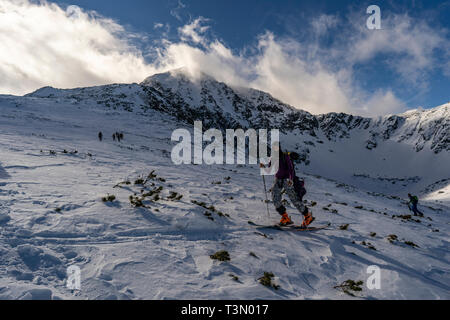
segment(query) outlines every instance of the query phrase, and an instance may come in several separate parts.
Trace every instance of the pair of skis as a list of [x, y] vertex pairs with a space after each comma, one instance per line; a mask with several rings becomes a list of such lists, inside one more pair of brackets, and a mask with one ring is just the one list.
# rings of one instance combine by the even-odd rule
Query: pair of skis
[[259, 229], [271, 229], [283, 231], [313, 231], [322, 230], [327, 228], [331, 225], [330, 223], [325, 226], [316, 226], [306, 227], [306, 228], [301, 226], [292, 224], [293, 225], [282, 225], [278, 224], [274, 225], [262, 225], [254, 223], [250, 221], [249, 220], [249, 225], [253, 226]]

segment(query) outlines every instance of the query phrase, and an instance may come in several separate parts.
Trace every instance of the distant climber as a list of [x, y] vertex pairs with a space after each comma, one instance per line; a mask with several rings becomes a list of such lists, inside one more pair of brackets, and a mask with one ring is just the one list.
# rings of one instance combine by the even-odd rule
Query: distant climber
[[102, 141], [103, 140], [103, 136], [102, 132], [99, 132], [98, 135], [99, 140]]
[[118, 141], [119, 142], [124, 139], [124, 134], [122, 133], [117, 132], [114, 134]]
[[408, 206], [411, 211], [413, 211], [414, 215], [414, 216], [418, 216], [416, 215], [423, 217], [423, 213], [420, 212], [417, 207], [418, 203], [418, 197], [410, 194], [408, 194], [409, 200]]
[[[283, 152], [279, 146], [275, 145], [272, 148], [272, 152], [279, 152], [279, 169], [275, 176], [275, 181], [272, 190], [272, 196], [273, 202], [278, 213], [282, 216], [280, 224], [284, 226], [293, 224], [293, 222], [287, 213], [286, 209], [282, 203], [282, 191], [285, 190], [292, 203], [303, 216], [303, 220], [302, 227], [306, 228], [308, 226], [314, 221], [314, 218], [309, 210], [303, 203], [303, 197], [306, 193], [306, 189], [304, 187], [304, 181], [299, 179], [296, 175], [293, 162], [289, 153]], [[261, 168], [265, 168], [265, 165], [261, 163]]]

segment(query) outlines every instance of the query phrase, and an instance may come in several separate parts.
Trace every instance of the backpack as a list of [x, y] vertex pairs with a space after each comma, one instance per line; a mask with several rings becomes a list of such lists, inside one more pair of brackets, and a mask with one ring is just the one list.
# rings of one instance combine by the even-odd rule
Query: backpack
[[304, 180], [300, 180], [296, 175], [294, 178], [294, 189], [300, 200], [301, 201], [303, 201], [303, 198], [304, 196], [307, 192], [305, 188], [305, 185]]
[[301, 201], [303, 201], [304, 196], [307, 192], [305, 188], [305, 184], [303, 179], [301, 180], [299, 179], [295, 173], [295, 165], [294, 161], [298, 155], [298, 154], [294, 152], [294, 153], [289, 152], [287, 153], [283, 153], [284, 157], [283, 158], [284, 162], [286, 159], [286, 155], [289, 156], [289, 160], [290, 160], [294, 169], [294, 180], [293, 178], [294, 189], [300, 200]]

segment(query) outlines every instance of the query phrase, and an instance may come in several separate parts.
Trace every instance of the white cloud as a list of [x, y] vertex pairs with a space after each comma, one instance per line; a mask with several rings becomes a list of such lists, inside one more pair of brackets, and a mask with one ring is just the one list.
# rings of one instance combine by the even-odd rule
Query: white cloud
[[387, 113], [391, 110], [403, 111], [405, 106], [392, 92], [379, 90], [370, 96], [353, 84], [350, 71], [342, 70], [336, 72], [317, 60], [313, 62], [304, 60], [301, 55], [303, 49], [301, 45], [293, 41], [276, 40], [273, 34], [267, 33], [259, 37], [258, 45], [253, 55], [248, 58], [234, 53], [222, 43], [217, 40], [208, 41], [205, 37], [197, 41], [204, 44], [203, 48], [194, 47], [186, 43], [169, 43], [163, 51], [160, 61], [166, 69], [184, 67], [194, 75], [200, 70], [212, 76], [218, 80], [237, 86], [248, 86], [268, 92], [282, 101], [316, 114], [331, 112], [346, 112], [367, 115], [377, 115]]
[[177, 1], [177, 5], [175, 8], [171, 9], [170, 14], [178, 20], [181, 21], [183, 20], [182, 16], [182, 12], [186, 7], [186, 5], [180, 0]]
[[322, 113], [339, 110], [345, 112], [350, 112], [351, 105], [344, 88], [339, 82], [339, 76], [326, 69], [320, 62], [308, 63], [298, 56], [289, 53], [297, 50], [291, 49], [292, 43], [277, 42], [272, 34], [269, 33], [260, 38], [259, 45], [261, 53], [256, 62], [255, 69], [257, 76], [256, 80], [252, 82], [253, 86], [265, 91], [274, 92], [276, 97], [288, 103], [303, 109], [317, 113]]
[[205, 40], [206, 40], [203, 35], [209, 28], [209, 26], [202, 25], [207, 22], [209, 20], [202, 17], [200, 17], [196, 19], [191, 23], [187, 24], [180, 28], [178, 30], [181, 36], [181, 40], [184, 41], [191, 41], [197, 44], [201, 44], [205, 45]]
[[[0, 0], [0, 93], [24, 94], [43, 86], [67, 87], [86, 86], [119, 82], [138, 82], [155, 73], [183, 67], [196, 74], [200, 71], [207, 73], [219, 80], [235, 86], [250, 86], [270, 93], [278, 99], [316, 114], [330, 112], [346, 112], [367, 115], [377, 115], [404, 111], [406, 107], [390, 88], [367, 93], [356, 81], [353, 69], [356, 65], [367, 63], [380, 54], [395, 54], [390, 65], [401, 77], [419, 82], [421, 74], [435, 67], [433, 55], [438, 46], [449, 46], [442, 34], [424, 23], [414, 24], [410, 17], [395, 16], [382, 26], [397, 26], [393, 29], [369, 33], [355, 25], [351, 30], [353, 34], [341, 34], [348, 39], [330, 47], [321, 47], [321, 38], [340, 28], [341, 20], [334, 16], [323, 15], [311, 20], [312, 40], [306, 41], [275, 37], [272, 33], [266, 32], [259, 37], [257, 45], [245, 48], [240, 52], [235, 52], [220, 40], [207, 36], [208, 20], [201, 17], [178, 29], [180, 40], [172, 42], [164, 38], [153, 49], [152, 62], [145, 61], [144, 54], [132, 43], [144, 37], [126, 31], [121, 25], [94, 12], [87, 12], [75, 6], [69, 6], [65, 12], [57, 5], [45, 2], [32, 3], [28, 0]], [[165, 31], [169, 25], [155, 24], [155, 30]], [[167, 37], [167, 32], [162, 32], [163, 37]]]
[[400, 113], [406, 110], [406, 106], [405, 103], [398, 99], [395, 95], [391, 90], [384, 91], [378, 90], [362, 105], [361, 113], [365, 114], [378, 115], [395, 114]]
[[111, 82], [131, 82], [141, 79], [156, 71], [153, 66], [146, 64], [140, 51], [132, 45], [132, 41], [136, 39], [137, 35], [126, 32], [123, 27], [111, 20], [97, 15], [93, 12], [87, 13], [75, 6], [69, 6], [65, 12], [57, 5], [45, 2], [39, 4], [30, 2], [26, 0], [0, 0], [0, 92], [4, 93], [23, 94], [43, 86], [50, 85], [58, 87], [70, 87], [96, 85]]
[[328, 14], [321, 14], [316, 18], [312, 20], [311, 25], [314, 32], [317, 36], [321, 36], [326, 34], [329, 30], [335, 27], [339, 24], [339, 19], [337, 16]]
[[422, 76], [428, 71], [440, 67], [441, 63], [437, 61], [435, 52], [441, 50], [448, 51], [449, 45], [449, 41], [446, 37], [447, 31], [439, 28], [432, 28], [424, 21], [413, 19], [406, 15], [392, 15], [383, 17], [383, 29], [378, 31], [369, 30], [363, 27], [355, 25], [353, 35], [349, 40], [350, 45], [348, 52], [347, 59], [351, 64], [364, 63], [380, 55], [389, 55], [389, 62], [390, 66], [405, 82], [419, 86], [425, 85], [426, 79]]

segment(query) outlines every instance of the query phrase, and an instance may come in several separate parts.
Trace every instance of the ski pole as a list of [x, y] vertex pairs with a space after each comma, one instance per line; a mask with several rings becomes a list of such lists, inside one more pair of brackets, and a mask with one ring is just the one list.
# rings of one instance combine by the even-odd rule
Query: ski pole
[[266, 186], [265, 177], [266, 176], [262, 175], [264, 187], [265, 197], [266, 199], [267, 211], [269, 219], [270, 219], [269, 204], [267, 203], [269, 203], [267, 195], [267, 190]]

